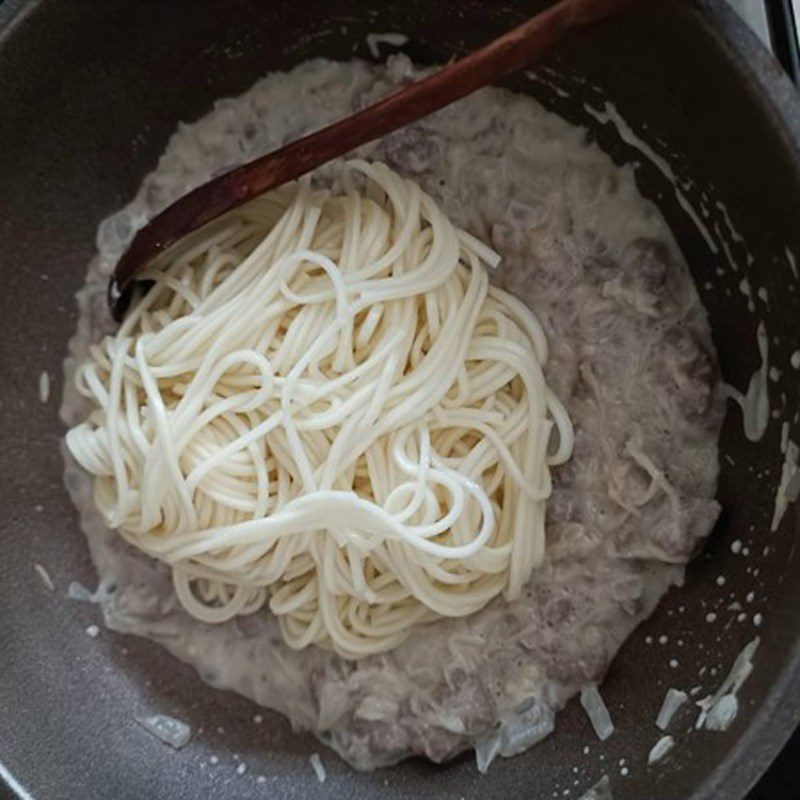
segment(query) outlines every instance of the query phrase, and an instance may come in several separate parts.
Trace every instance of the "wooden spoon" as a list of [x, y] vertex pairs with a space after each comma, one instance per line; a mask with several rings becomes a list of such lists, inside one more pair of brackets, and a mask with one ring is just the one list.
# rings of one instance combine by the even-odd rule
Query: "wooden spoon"
[[113, 317], [120, 321], [128, 304], [132, 279], [136, 271], [184, 236], [252, 198], [298, 177], [329, 161], [341, 156], [361, 145], [390, 133], [438, 110], [478, 89], [496, 82], [530, 65], [551, 50], [571, 31], [590, 26], [615, 14], [633, 0], [562, 0], [491, 43], [418, 82], [411, 84], [353, 115], [217, 177], [193, 190], [162, 211], [138, 232], [127, 250], [119, 260], [109, 284], [108, 301]]

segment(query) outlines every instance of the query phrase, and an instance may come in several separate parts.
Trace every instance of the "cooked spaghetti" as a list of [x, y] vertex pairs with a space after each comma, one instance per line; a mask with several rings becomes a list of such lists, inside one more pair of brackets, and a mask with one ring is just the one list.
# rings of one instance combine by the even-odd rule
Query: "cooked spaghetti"
[[470, 235], [454, 227], [427, 194], [383, 165], [352, 161], [342, 170], [340, 194], [301, 182], [263, 196], [185, 239], [140, 276], [153, 285], [135, 304], [117, 333], [96, 344], [76, 375], [78, 389], [95, 406], [88, 419], [67, 433], [68, 450], [95, 479], [95, 502], [109, 524], [134, 546], [171, 566], [176, 593], [186, 610], [203, 621], [218, 622], [267, 607], [278, 617], [285, 640], [296, 649], [317, 643], [352, 659], [394, 648], [419, 623], [474, 613], [499, 594], [515, 599], [545, 553], [545, 504], [551, 490], [549, 468], [570, 457], [573, 432], [566, 411], [543, 380], [547, 343], [534, 314], [512, 295], [489, 285], [486, 266], [497, 265], [497, 255]]

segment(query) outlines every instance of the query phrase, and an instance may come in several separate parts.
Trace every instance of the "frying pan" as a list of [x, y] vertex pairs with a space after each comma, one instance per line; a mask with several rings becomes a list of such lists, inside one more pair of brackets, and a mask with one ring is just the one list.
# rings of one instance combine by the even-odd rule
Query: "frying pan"
[[[800, 375], [789, 359], [800, 346], [800, 288], [786, 252], [800, 254], [800, 105], [788, 78], [721, 0], [647, 2], [623, 20], [573, 41], [548, 62], [547, 82], [519, 78], [509, 83], [580, 126], [620, 163], [636, 161], [639, 189], [660, 206], [689, 263], [710, 317], [725, 382], [742, 389], [760, 364], [755, 331], [762, 320], [769, 332], [770, 404], [776, 414], [760, 442], [743, 436], [740, 413], [731, 404], [721, 437], [720, 500], [725, 510], [704, 551], [689, 567], [685, 587], [673, 591], [624, 646], [602, 689], [618, 731], [601, 747], [577, 702], [561, 713], [556, 733], [525, 755], [496, 763], [481, 777], [469, 755], [441, 767], [414, 760], [373, 774], [356, 774], [329, 752], [273, 714], [255, 724], [256, 708], [243, 698], [206, 687], [196, 674], [151, 643], [106, 632], [91, 640], [83, 630], [100, 619], [97, 608], [65, 599], [71, 579], [93, 587], [93, 570], [62, 480], [58, 407], [62, 359], [77, 317], [72, 295], [81, 285], [98, 221], [124, 204], [157, 159], [177, 121], [198, 118], [219, 97], [241, 93], [263, 74], [314, 56], [370, 58], [365, 34], [399, 30], [410, 37], [405, 49], [417, 62], [439, 62], [489, 39], [545, 5], [534, 1], [420, 0], [267, 1], [47, 0], [30, 4], [9, 0], [0, 6], [0, 443], [0, 775], [13, 794], [41, 799], [178, 800], [184, 798], [444, 798], [577, 796], [606, 773], [616, 800], [742, 798], [800, 720], [800, 562], [795, 546], [799, 516], [792, 505], [776, 532], [769, 531], [781, 469], [781, 424], [796, 441]], [[753, 674], [740, 693], [741, 712], [727, 733], [695, 732], [687, 709], [677, 718], [675, 751], [649, 768], [646, 754], [660, 735], [654, 720], [667, 687], [715, 689], [741, 648], [757, 634], [761, 637]], [[192, 724], [195, 738], [177, 753], [141, 730], [132, 717], [149, 712], [172, 714]], [[631, 126], [626, 130], [592, 116], [608, 99]], [[320, 750], [329, 778], [318, 785], [307, 758]], [[53, 377], [53, 398], [40, 403], [37, 382], [42, 369]], [[767, 289], [768, 301], [742, 294], [740, 281]], [[36, 562], [48, 568], [56, 588], [49, 592], [33, 569]], [[634, 135], [670, 163], [667, 171], [647, 157]], [[679, 203], [669, 172], [677, 176], [692, 213]], [[718, 620], [706, 622], [706, 611], [723, 600]]]

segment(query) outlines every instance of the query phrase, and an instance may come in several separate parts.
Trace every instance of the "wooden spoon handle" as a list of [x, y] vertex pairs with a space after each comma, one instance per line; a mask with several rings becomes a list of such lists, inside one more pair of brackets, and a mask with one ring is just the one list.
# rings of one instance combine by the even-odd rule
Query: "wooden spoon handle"
[[119, 320], [124, 312], [126, 290], [134, 274], [139, 268], [187, 234], [256, 196], [294, 179], [360, 146], [424, 117], [481, 88], [496, 82], [531, 64], [551, 50], [570, 31], [589, 26], [614, 14], [633, 0], [562, 0], [489, 44], [420, 81], [398, 90], [371, 106], [255, 160], [240, 166], [194, 189], [161, 212], [139, 231], [117, 265], [109, 286], [108, 299], [113, 316]]

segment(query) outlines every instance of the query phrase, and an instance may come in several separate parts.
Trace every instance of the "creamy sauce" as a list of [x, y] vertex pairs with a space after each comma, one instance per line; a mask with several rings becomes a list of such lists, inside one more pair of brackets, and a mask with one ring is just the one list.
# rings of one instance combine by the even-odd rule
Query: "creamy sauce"
[[790, 504], [796, 501], [800, 492], [800, 468], [798, 464], [800, 457], [800, 449], [796, 443], [789, 439], [789, 423], [784, 421], [781, 432], [781, 452], [784, 456], [781, 468], [781, 474], [774, 501], [774, 509], [771, 527], [772, 532], [777, 530]]
[[710, 251], [716, 254], [719, 250], [718, 246], [705, 222], [689, 201], [684, 192], [680, 182], [668, 161], [637, 135], [611, 102], [606, 101], [602, 112], [585, 103], [584, 107], [588, 113], [601, 123], [614, 125], [623, 141], [640, 151], [662, 174], [673, 186], [676, 198], [680, 206], [691, 220], [705, 241]]
[[755, 305], [753, 301], [753, 293], [749, 281], [745, 276], [739, 283], [739, 291], [747, 300], [748, 309], [752, 314], [755, 310]]
[[[737, 272], [739, 268], [736, 258], [734, 256], [731, 246], [725, 238], [720, 233], [719, 227], [715, 225], [714, 229], [718, 236], [722, 249], [729, 264], [734, 272]], [[754, 309], [748, 309], [752, 311]], [[741, 283], [740, 288], [741, 290]]]
[[761, 359], [761, 364], [751, 377], [745, 394], [734, 387], [726, 385], [724, 388], [725, 394], [739, 405], [742, 411], [744, 433], [749, 440], [755, 442], [762, 438], [768, 426], [770, 415], [770, 409], [768, 383], [769, 367], [768, 361], [769, 343], [765, 324], [760, 321], [757, 331], [757, 343]]
[[372, 56], [377, 60], [380, 56], [380, 44], [386, 44], [395, 47], [401, 47], [408, 42], [408, 37], [401, 33], [371, 33], [366, 36], [366, 42]]
[[[517, 602], [496, 601], [470, 618], [443, 621], [422, 629], [390, 654], [349, 662], [316, 647], [297, 652], [285, 646], [275, 621], [264, 612], [214, 626], [189, 618], [175, 600], [167, 568], [134, 551], [106, 528], [93, 507], [91, 481], [68, 460], [65, 481], [76, 503], [102, 584], [98, 593], [108, 626], [156, 640], [194, 667], [210, 685], [237, 691], [288, 716], [296, 727], [311, 730], [357, 768], [372, 768], [418, 753], [440, 762], [481, 741], [487, 755], [517, 753], [551, 731], [554, 713], [582, 687], [599, 683], [622, 642], [672, 585], [682, 581], [683, 565], [716, 521], [717, 438], [723, 411], [715, 360], [706, 318], [685, 264], [659, 211], [638, 193], [632, 167], [617, 168], [580, 130], [545, 110], [530, 98], [487, 88], [452, 107], [358, 151], [359, 156], [381, 160], [422, 184], [455, 223], [491, 244], [504, 257], [494, 279], [529, 304], [542, 321], [551, 350], [545, 378], [566, 405], [577, 429], [574, 460], [554, 474], [554, 491], [548, 505], [548, 557]], [[241, 98], [223, 100], [199, 123], [181, 126], [131, 205], [99, 226], [98, 257], [90, 267], [86, 289], [79, 294], [80, 322], [70, 350], [78, 358], [112, 325], [105, 307], [106, 276], [136, 229], [149, 217], [213, 174], [275, 148], [389, 93], [415, 73], [409, 61], [398, 55], [383, 66], [317, 60], [260, 81]], [[86, 415], [67, 366], [62, 416], [71, 425]], [[318, 171], [316, 180], [336, 183], [336, 165]]]
[[800, 275], [798, 271], [797, 261], [792, 251], [786, 246], [785, 251], [787, 261], [794, 277], [797, 279]]
[[731, 240], [739, 244], [744, 244], [744, 238], [740, 231], [735, 227], [732, 221], [726, 205], [722, 201], [717, 201], [715, 205], [721, 214]]

